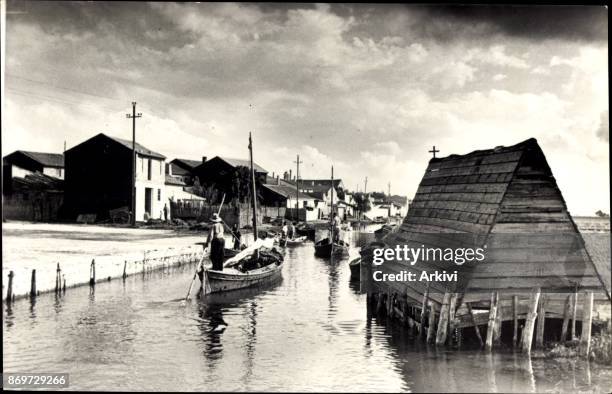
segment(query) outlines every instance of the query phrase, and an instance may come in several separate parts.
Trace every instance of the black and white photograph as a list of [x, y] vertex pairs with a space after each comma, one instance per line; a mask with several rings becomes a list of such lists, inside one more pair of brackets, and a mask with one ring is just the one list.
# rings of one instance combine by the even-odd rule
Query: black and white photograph
[[2, 170], [2, 378], [4, 390], [120, 392], [322, 392], [609, 393], [612, 386], [612, 355], [608, 5], [432, 3], [326, 3], [1, 0]]

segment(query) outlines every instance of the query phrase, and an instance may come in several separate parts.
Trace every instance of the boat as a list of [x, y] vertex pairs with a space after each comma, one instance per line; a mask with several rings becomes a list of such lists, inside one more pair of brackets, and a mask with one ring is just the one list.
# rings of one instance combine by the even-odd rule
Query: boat
[[313, 241], [314, 241], [316, 232], [315, 227], [306, 223], [299, 223], [296, 227], [296, 233], [301, 236], [305, 236], [309, 239]]
[[[315, 256], [328, 258], [333, 256], [342, 257], [348, 256], [349, 244], [338, 237], [338, 239], [332, 242], [335, 238], [333, 233], [334, 229], [332, 222], [334, 214], [333, 194], [332, 192], [331, 201], [331, 206], [332, 208], [329, 216], [330, 220], [329, 226], [329, 236], [320, 240], [315, 243]], [[333, 186], [333, 167], [332, 165], [331, 174], [331, 183]]]
[[242, 289], [252, 287], [264, 286], [277, 280], [281, 275], [283, 263], [283, 256], [273, 245], [273, 239], [260, 239], [252, 245], [225, 262], [223, 271], [209, 269], [206, 270], [205, 287], [205, 294]]
[[360, 269], [361, 257], [358, 257], [354, 259], [349, 263], [350, 273], [351, 271], [350, 280], [353, 281], [359, 281], [360, 279]]
[[397, 228], [397, 224], [385, 224], [379, 229], [375, 231], [374, 232], [376, 240], [380, 240], [395, 229]]
[[281, 244], [285, 244], [285, 246], [295, 246], [300, 245], [308, 241], [308, 240], [307, 236], [301, 236], [291, 239], [281, 240]]
[[267, 237], [262, 240], [259, 236], [257, 222], [257, 214], [255, 180], [255, 176], [253, 168], [253, 155], [251, 134], [249, 134], [250, 165], [252, 190], [251, 198], [253, 213], [253, 221], [252, 225], [255, 242], [224, 262], [222, 270], [205, 269], [203, 277], [203, 295], [213, 293], [266, 285], [278, 279], [281, 275], [284, 257], [274, 246], [274, 238]]
[[336, 242], [330, 243], [329, 238], [324, 238], [315, 243], [315, 256], [320, 257], [332, 257], [330, 256], [343, 257], [348, 256], [349, 244], [342, 240], [337, 240]]

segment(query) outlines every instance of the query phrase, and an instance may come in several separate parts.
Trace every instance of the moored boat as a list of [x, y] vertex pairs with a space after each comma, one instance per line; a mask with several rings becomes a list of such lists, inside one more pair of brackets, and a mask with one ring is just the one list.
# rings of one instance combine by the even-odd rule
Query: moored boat
[[299, 236], [301, 237], [296, 237], [292, 239], [281, 240], [281, 244], [285, 243], [285, 246], [295, 246], [300, 245], [308, 241], [307, 237], [305, 236]]
[[360, 279], [360, 269], [361, 257], [358, 257], [354, 259], [349, 263], [350, 273], [351, 271], [350, 280], [353, 281], [359, 281]]
[[251, 180], [251, 200], [253, 212], [253, 234], [255, 241], [252, 245], [241, 251], [223, 263], [223, 270], [217, 270], [205, 269], [202, 276], [203, 288], [203, 294], [234, 290], [265, 285], [277, 280], [281, 275], [284, 257], [274, 246], [274, 238], [260, 239], [257, 224], [257, 213], [255, 181], [255, 174], [253, 168], [253, 153], [251, 136], [249, 133], [249, 141]]
[[324, 238], [315, 243], [315, 256], [320, 257], [326, 257], [328, 258], [333, 256], [340, 257], [348, 256], [348, 252], [349, 244], [342, 240], [338, 240], [335, 242], [331, 243], [329, 238]]

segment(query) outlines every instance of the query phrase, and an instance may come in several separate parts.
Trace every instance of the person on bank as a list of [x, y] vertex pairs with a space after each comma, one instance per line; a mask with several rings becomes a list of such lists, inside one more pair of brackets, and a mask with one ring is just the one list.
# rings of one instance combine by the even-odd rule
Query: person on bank
[[210, 257], [212, 264], [212, 269], [222, 271], [223, 269], [224, 249], [225, 243], [224, 234], [224, 230], [221, 218], [215, 213], [211, 219], [212, 225], [209, 231], [208, 237], [205, 246], [206, 249], [210, 244]]

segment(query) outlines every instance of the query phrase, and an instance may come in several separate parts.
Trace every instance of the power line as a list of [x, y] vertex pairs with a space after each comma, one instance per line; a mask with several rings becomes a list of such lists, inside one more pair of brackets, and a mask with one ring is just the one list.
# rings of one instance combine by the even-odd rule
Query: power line
[[68, 91], [100, 98], [106, 99], [114, 101], [121, 101], [117, 98], [113, 98], [96, 94], [91, 93], [76, 89], [64, 87], [44, 81], [36, 80], [16, 75], [8, 73], [6, 73], [5, 76], [22, 80], [43, 85], [49, 86], [54, 88]]

